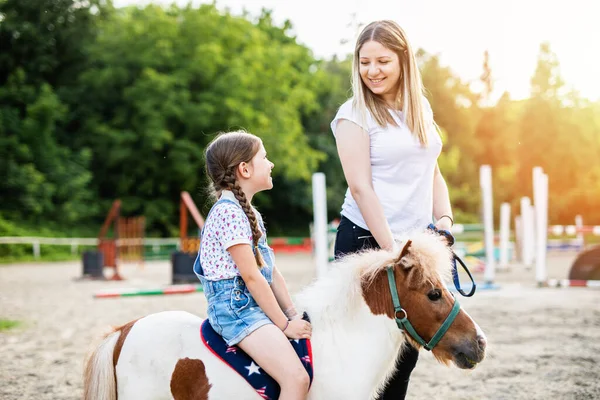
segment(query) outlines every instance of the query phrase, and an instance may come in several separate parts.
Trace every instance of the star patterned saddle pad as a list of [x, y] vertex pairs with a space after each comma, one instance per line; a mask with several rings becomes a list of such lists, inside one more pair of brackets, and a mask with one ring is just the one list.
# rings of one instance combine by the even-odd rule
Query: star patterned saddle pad
[[[243, 350], [237, 346], [228, 346], [221, 336], [213, 329], [208, 320], [206, 320], [201, 324], [200, 334], [203, 342], [212, 353], [228, 365], [247, 381], [256, 391], [260, 398], [267, 400], [274, 400], [278, 399], [280, 392], [280, 385], [269, 375], [248, 355]], [[310, 340], [304, 339], [289, 341], [298, 355], [309, 376], [311, 384], [313, 379], [313, 367], [312, 350]]]

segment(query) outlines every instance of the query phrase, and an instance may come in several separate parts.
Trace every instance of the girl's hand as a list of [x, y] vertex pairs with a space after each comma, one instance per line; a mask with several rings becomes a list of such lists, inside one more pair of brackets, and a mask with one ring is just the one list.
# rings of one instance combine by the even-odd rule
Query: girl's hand
[[310, 339], [312, 334], [312, 327], [310, 323], [301, 319], [296, 319], [289, 321], [287, 326], [283, 331], [286, 336], [291, 339]]
[[301, 317], [300, 316], [297, 312], [295, 308], [296, 307], [290, 307], [290, 308], [284, 311], [284, 313], [289, 320], [297, 319]]

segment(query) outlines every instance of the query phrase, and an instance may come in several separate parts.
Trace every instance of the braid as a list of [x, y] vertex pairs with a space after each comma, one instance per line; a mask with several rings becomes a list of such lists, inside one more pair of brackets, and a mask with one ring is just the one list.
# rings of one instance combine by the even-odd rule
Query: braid
[[251, 207], [242, 189], [238, 183], [235, 174], [235, 168], [231, 168], [226, 171], [223, 178], [223, 184], [226, 186], [228, 190], [232, 191], [236, 198], [239, 202], [250, 223], [252, 231], [254, 252], [256, 261], [259, 267], [265, 266], [265, 264], [261, 254], [257, 246], [262, 233], [259, 228], [258, 222], [256, 216]]

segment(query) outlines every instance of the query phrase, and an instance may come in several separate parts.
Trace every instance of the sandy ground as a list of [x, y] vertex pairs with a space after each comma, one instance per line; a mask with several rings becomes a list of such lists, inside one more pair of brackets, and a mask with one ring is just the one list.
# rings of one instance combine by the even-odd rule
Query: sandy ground
[[[489, 342], [487, 359], [472, 372], [440, 365], [424, 350], [411, 380], [408, 397], [412, 399], [600, 399], [600, 290], [584, 288], [535, 288], [534, 273], [515, 263], [508, 271], [498, 271], [496, 280], [501, 286], [500, 290], [479, 291], [474, 298], [460, 298], [461, 303], [487, 334]], [[179, 295], [106, 299], [93, 299], [92, 294], [102, 290], [123, 287], [150, 288], [170, 283], [170, 266], [168, 262], [148, 262], [142, 270], [135, 266], [126, 266], [121, 270], [127, 281], [116, 282], [76, 281], [81, 274], [81, 264], [77, 263], [27, 264], [0, 266], [0, 318], [21, 320], [23, 324], [18, 328], [0, 333], [0, 399], [15, 400], [77, 399], [81, 397], [83, 357], [96, 334], [108, 325], [117, 325], [150, 313], [166, 310], [186, 310], [204, 317], [206, 304], [203, 293]], [[279, 254], [278, 263], [293, 293], [314, 279], [314, 265], [311, 256]], [[576, 254], [558, 253], [549, 256], [549, 274], [550, 278], [565, 278]]]

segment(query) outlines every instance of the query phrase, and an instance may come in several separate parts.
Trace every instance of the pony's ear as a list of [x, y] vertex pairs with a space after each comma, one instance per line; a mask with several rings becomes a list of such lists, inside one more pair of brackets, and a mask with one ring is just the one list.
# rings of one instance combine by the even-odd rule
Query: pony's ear
[[398, 257], [393, 264], [402, 266], [405, 269], [410, 269], [412, 266], [412, 264], [406, 256], [409, 254], [410, 247], [413, 241], [409, 240], [408, 240], [404, 246]]

